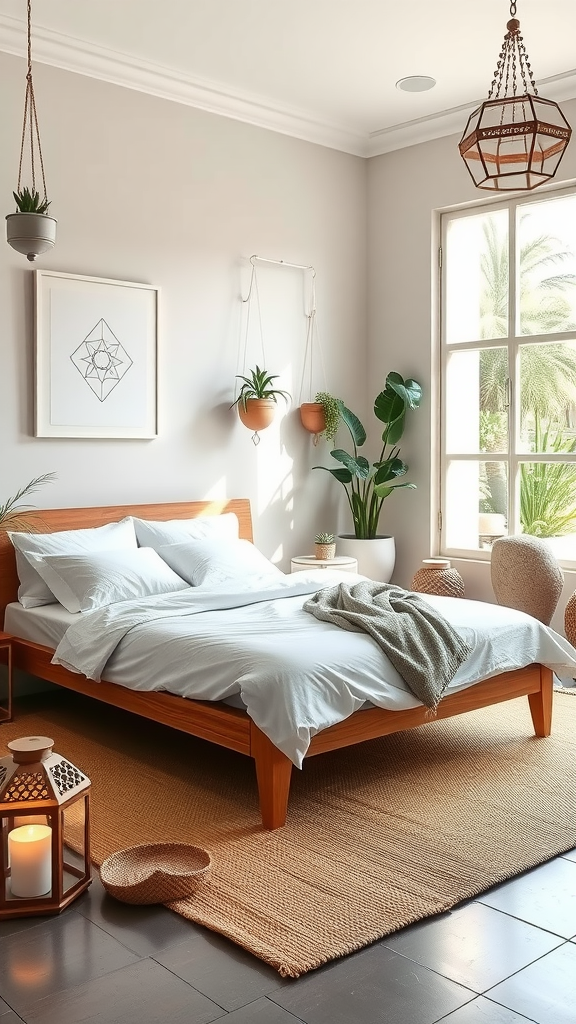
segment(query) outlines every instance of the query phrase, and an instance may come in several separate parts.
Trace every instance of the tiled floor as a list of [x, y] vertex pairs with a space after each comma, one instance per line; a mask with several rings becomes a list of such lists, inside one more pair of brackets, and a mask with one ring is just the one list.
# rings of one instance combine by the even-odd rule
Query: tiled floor
[[440, 1021], [451, 1024], [576, 1024], [576, 849], [494, 889], [448, 913], [413, 926], [297, 980], [282, 980], [274, 970], [218, 935], [190, 923], [162, 907], [130, 907], [107, 896], [98, 880], [58, 918], [11, 919], [0, 923], [0, 1024], [157, 1024], [198, 1024], [224, 1018], [227, 1024], [429, 1024]]

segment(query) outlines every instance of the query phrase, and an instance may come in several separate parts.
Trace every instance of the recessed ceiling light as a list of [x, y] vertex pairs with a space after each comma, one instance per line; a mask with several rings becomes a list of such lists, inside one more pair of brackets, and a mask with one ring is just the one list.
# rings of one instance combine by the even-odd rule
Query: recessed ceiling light
[[410, 92], [418, 92], [430, 90], [436, 85], [436, 81], [434, 78], [427, 76], [410, 76], [400, 79], [396, 84], [396, 88], [403, 91]]

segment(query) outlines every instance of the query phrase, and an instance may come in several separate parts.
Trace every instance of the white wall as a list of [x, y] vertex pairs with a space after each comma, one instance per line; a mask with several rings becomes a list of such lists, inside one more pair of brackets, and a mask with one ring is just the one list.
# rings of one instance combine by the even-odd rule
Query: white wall
[[[336, 485], [326, 474], [309, 471], [327, 452], [315, 450], [297, 415], [305, 344], [304, 273], [262, 264], [258, 270], [267, 370], [281, 375], [277, 384], [293, 394], [291, 410], [263, 434], [257, 449], [229, 405], [233, 399], [245, 309], [239, 296], [248, 287], [247, 259], [253, 254], [316, 267], [318, 326], [327, 380], [317, 374], [313, 388], [327, 388], [358, 408], [364, 402], [366, 374], [366, 161], [208, 113], [38, 64], [34, 78], [51, 212], [59, 220], [56, 249], [37, 260], [41, 269], [147, 283], [160, 287], [159, 374], [159, 437], [150, 441], [36, 439], [33, 435], [33, 268], [6, 244], [0, 245], [0, 455], [0, 501], [36, 475], [55, 470], [59, 479], [35, 497], [40, 508], [246, 495], [252, 500], [256, 542], [285, 569], [292, 554], [311, 552], [314, 532], [337, 527]], [[0, 52], [0, 187], [5, 213], [13, 212], [12, 190], [16, 188], [25, 81], [25, 62]], [[263, 359], [257, 331], [248, 339], [248, 367]]]
[[[434, 553], [430, 529], [435, 481], [430, 457], [436, 432], [438, 363], [437, 328], [437, 244], [438, 210], [491, 198], [474, 187], [458, 151], [459, 136], [451, 136], [370, 159], [368, 173], [368, 205], [369, 327], [368, 380], [375, 381], [374, 398], [388, 371], [393, 369], [421, 381], [426, 395], [422, 407], [410, 416], [402, 443], [402, 454], [410, 467], [410, 479], [417, 483], [418, 491], [402, 491], [386, 500], [382, 521], [383, 532], [395, 534], [397, 550], [395, 581], [407, 587], [422, 558]], [[453, 560], [465, 579], [467, 597], [493, 600], [488, 563], [471, 560]], [[576, 143], [573, 139], [563, 158], [554, 185], [576, 179]], [[553, 624], [561, 630], [564, 604], [576, 587], [576, 573], [566, 573], [565, 591]], [[576, 100], [561, 103], [569, 123], [576, 126]]]

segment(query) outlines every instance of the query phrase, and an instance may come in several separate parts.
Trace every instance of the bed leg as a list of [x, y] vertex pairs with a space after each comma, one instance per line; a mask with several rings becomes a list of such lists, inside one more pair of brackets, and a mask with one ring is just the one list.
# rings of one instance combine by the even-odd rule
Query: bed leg
[[541, 688], [536, 692], [528, 695], [530, 710], [536, 736], [545, 737], [551, 735], [552, 707], [553, 681], [553, 674], [551, 670], [542, 666], [540, 671], [541, 673]]
[[251, 754], [255, 762], [261, 815], [264, 828], [272, 830], [285, 825], [292, 768], [292, 761], [276, 747], [261, 730], [251, 723]]

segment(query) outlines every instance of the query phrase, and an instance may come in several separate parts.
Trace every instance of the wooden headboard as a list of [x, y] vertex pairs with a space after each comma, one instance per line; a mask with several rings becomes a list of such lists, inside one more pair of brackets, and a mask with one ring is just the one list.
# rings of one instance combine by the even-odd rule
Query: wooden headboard
[[[253, 541], [252, 523], [249, 499], [232, 499], [219, 501], [208, 500], [188, 502], [107, 506], [99, 507], [35, 510], [29, 513], [30, 531], [42, 533], [95, 527], [120, 520], [131, 515], [144, 519], [155, 520], [186, 519], [204, 515], [218, 515], [233, 511], [239, 519], [239, 534], [242, 539]], [[16, 570], [15, 551], [6, 532], [0, 528], [0, 623], [4, 622], [5, 605], [16, 600], [19, 583]]]

